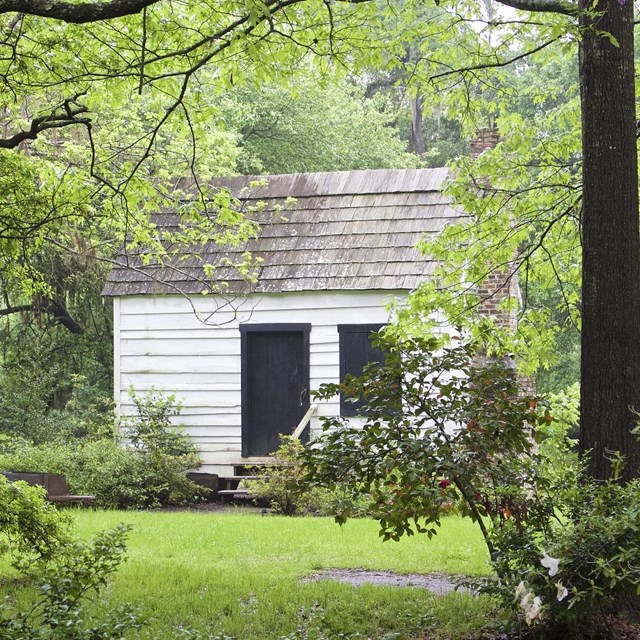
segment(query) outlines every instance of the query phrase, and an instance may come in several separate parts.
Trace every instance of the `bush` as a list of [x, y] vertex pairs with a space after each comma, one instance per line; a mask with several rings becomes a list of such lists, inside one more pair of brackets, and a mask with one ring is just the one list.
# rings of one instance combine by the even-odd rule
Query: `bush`
[[165, 398], [154, 392], [135, 400], [139, 415], [127, 419], [123, 432], [131, 444], [120, 444], [111, 439], [53, 441], [35, 445], [24, 439], [3, 437], [0, 441], [0, 470], [49, 472], [65, 474], [71, 493], [96, 495], [96, 506], [104, 508], [143, 508], [187, 504], [201, 499], [206, 491], [186, 478], [186, 470], [200, 466], [196, 448], [188, 436], [170, 422], [170, 417], [180, 412], [172, 396]]
[[[555, 421], [545, 402], [523, 394], [507, 361], [488, 360], [476, 344], [445, 345], [435, 338], [401, 339], [382, 334], [378, 343], [387, 356], [384, 364], [367, 367], [362, 378], [347, 377], [341, 385], [323, 385], [318, 397], [327, 399], [341, 393], [362, 403], [364, 427], [351, 426], [346, 419], [326, 417], [322, 435], [306, 452], [310, 483], [331, 488], [345, 485], [370, 498], [385, 540], [421, 532], [436, 535], [443, 515], [456, 511], [478, 523], [499, 581], [484, 585], [529, 624], [544, 623], [544, 638], [584, 637], [588, 626], [598, 627], [597, 614], [613, 610], [615, 605], [640, 590], [640, 480], [622, 485], [615, 479], [599, 484], [584, 477], [567, 432], [575, 416], [571, 395], [553, 398], [563, 421]], [[341, 523], [351, 514], [348, 507], [336, 517]], [[619, 458], [612, 466], [619, 469]]]
[[[182, 408], [181, 404], [177, 403], [175, 395], [166, 396], [153, 388], [141, 396], [137, 396], [134, 389], [130, 387], [129, 395], [136, 409], [136, 415], [123, 418], [122, 434], [128, 442], [136, 449], [153, 453], [157, 452], [174, 457], [187, 456], [197, 456], [197, 447], [189, 437], [183, 431], [182, 425], [173, 425], [172, 417], [178, 416]], [[189, 459], [199, 466], [197, 459]]]
[[248, 488], [258, 501], [267, 501], [274, 510], [278, 513], [291, 516], [302, 514], [323, 514], [327, 512], [330, 499], [329, 491], [319, 488], [305, 488], [301, 482], [306, 473], [306, 468], [303, 457], [304, 447], [300, 440], [288, 436], [280, 435], [281, 443], [278, 449], [270, 456], [271, 461], [268, 467], [263, 471], [260, 479], [248, 483]]
[[136, 613], [127, 605], [122, 605], [114, 610], [106, 609], [99, 618], [89, 612], [86, 600], [106, 586], [108, 580], [116, 571], [126, 550], [125, 539], [128, 528], [122, 525], [115, 529], [102, 532], [92, 541], [70, 541], [59, 547], [55, 556], [45, 563], [31, 561], [26, 557], [19, 567], [37, 588], [37, 596], [31, 605], [23, 609], [6, 598], [0, 610], [0, 636], [5, 640], [123, 640], [130, 630], [139, 630], [142, 625]]
[[124, 447], [111, 440], [85, 443], [78, 448], [70, 474], [82, 491], [96, 495], [96, 503], [103, 508], [129, 508], [133, 509], [186, 504], [199, 500], [203, 489], [187, 479], [185, 473], [188, 468], [198, 466], [200, 462], [189, 457], [171, 456], [159, 451], [152, 452]]
[[67, 475], [73, 463], [77, 448], [77, 444], [73, 442], [54, 441], [37, 445], [25, 439], [0, 436], [0, 470], [8, 471], [61, 473]]
[[4, 476], [0, 474], [0, 554], [15, 551], [33, 554], [39, 558], [50, 558], [69, 539], [68, 522], [51, 504], [44, 501], [44, 490], [40, 487], [33, 487], [23, 482], [11, 482]]
[[[10, 482], [0, 474], [0, 553], [11, 553], [14, 567], [20, 574], [20, 579], [14, 581], [14, 597], [0, 601], [0, 637], [4, 640], [121, 640], [129, 630], [141, 628], [137, 616], [125, 605], [114, 611], [108, 611], [99, 622], [87, 613], [86, 600], [90, 594], [99, 592], [116, 570], [124, 554], [127, 528], [123, 526], [101, 533], [91, 542], [72, 540], [69, 520], [44, 500], [44, 490], [40, 487], [32, 487], [23, 482]], [[33, 602], [25, 592], [25, 597], [17, 597], [16, 589], [31, 589], [34, 585], [37, 594]]]
[[308, 472], [305, 456], [305, 447], [300, 441], [289, 436], [280, 435], [281, 445], [271, 456], [271, 462], [262, 472], [262, 477], [257, 480], [249, 482], [248, 486], [258, 502], [267, 502], [278, 513], [291, 516], [298, 515], [334, 515], [348, 509], [352, 517], [365, 516], [369, 515], [371, 507], [369, 500], [356, 494], [347, 486], [336, 486], [331, 490], [321, 487], [310, 487], [305, 482]]

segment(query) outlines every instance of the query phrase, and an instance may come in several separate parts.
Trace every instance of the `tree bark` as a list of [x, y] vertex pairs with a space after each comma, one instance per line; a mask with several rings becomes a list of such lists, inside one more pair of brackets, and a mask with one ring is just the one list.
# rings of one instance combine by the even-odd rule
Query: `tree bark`
[[417, 155], [424, 155], [426, 149], [422, 127], [423, 123], [423, 96], [419, 93], [410, 99], [412, 119], [411, 150]]
[[[580, 73], [582, 117], [583, 178], [583, 259], [580, 445], [582, 453], [590, 452], [587, 472], [598, 480], [610, 477], [611, 469], [608, 451], [622, 451], [627, 459], [622, 479], [636, 477], [640, 468], [640, 445], [630, 432], [639, 418], [632, 410], [640, 410], [640, 236], [638, 220], [638, 177], [637, 164], [633, 28], [633, 0], [599, 0], [595, 15], [582, 17], [583, 37], [580, 48]], [[589, 10], [595, 3], [591, 0], [581, 0], [581, 9]]]

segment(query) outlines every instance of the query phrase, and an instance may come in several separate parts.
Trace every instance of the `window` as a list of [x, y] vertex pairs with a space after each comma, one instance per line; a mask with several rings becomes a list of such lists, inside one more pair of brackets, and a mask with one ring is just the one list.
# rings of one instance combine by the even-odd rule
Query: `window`
[[[380, 324], [367, 324], [365, 325], [338, 325], [340, 358], [340, 381], [344, 380], [347, 374], [358, 377], [362, 375], [364, 366], [371, 362], [377, 362], [381, 364], [384, 362], [384, 354], [378, 347], [374, 347], [371, 343], [371, 334], [377, 332], [386, 325]], [[354, 416], [358, 414], [361, 403], [348, 400], [340, 396], [340, 415], [345, 416]]]

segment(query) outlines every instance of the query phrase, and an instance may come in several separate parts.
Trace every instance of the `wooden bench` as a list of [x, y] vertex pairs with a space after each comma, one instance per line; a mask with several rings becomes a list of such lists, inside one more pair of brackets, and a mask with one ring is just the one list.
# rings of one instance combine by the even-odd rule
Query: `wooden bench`
[[46, 495], [46, 499], [51, 502], [68, 504], [73, 503], [87, 504], [95, 500], [95, 496], [91, 495], [71, 495], [64, 475], [60, 474], [29, 472], [3, 472], [3, 474], [10, 482], [23, 481], [32, 486], [41, 486], [45, 489]]

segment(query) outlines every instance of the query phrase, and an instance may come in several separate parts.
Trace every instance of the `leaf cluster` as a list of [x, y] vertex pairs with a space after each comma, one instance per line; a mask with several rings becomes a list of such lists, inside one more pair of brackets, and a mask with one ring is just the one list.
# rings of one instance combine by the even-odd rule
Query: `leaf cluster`
[[4, 475], [0, 474], [0, 553], [15, 551], [32, 554], [37, 558], [51, 558], [56, 554], [62, 545], [69, 541], [69, 520], [60, 514], [52, 504], [44, 501], [44, 488], [31, 486], [22, 481], [10, 482]]

